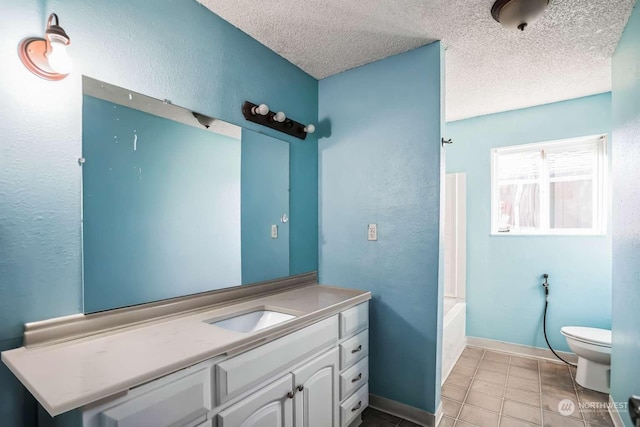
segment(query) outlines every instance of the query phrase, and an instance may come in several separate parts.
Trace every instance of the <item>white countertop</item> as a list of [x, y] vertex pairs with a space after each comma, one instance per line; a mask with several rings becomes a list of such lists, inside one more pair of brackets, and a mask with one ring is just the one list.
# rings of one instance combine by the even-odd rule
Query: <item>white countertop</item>
[[[271, 340], [289, 333], [371, 298], [370, 292], [319, 285], [314, 285], [257, 298], [237, 303], [230, 302], [222, 308], [204, 309], [175, 317], [63, 343], [33, 348], [22, 347], [2, 353], [2, 360], [49, 413], [54, 416], [124, 391], [141, 384], [222, 354], [248, 348], [254, 343], [264, 344], [266, 338]], [[265, 307], [273, 310], [298, 315], [294, 319], [251, 333], [234, 332], [211, 325], [204, 321], [251, 309]]]

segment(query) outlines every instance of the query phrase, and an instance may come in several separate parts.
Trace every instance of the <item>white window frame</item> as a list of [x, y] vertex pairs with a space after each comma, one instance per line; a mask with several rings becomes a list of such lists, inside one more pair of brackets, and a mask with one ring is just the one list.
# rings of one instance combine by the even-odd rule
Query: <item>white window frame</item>
[[[607, 148], [607, 135], [589, 135], [591, 136], [495, 148], [491, 149], [491, 236], [539, 236], [552, 235], [583, 236], [606, 235], [608, 206], [607, 199], [608, 194], [609, 168]], [[543, 161], [540, 182], [540, 228], [536, 230], [522, 230], [498, 231], [498, 221], [500, 210], [500, 203], [497, 164], [497, 157], [501, 154], [510, 154], [522, 152], [542, 151], [544, 160], [544, 150], [553, 151], [566, 147], [570, 147], [591, 141], [596, 142], [595, 179], [595, 184], [593, 202], [593, 212], [594, 216], [593, 227], [589, 229], [570, 229], [550, 228], [549, 223], [550, 218], [549, 207], [549, 184], [550, 180], [547, 169], [547, 162]]]

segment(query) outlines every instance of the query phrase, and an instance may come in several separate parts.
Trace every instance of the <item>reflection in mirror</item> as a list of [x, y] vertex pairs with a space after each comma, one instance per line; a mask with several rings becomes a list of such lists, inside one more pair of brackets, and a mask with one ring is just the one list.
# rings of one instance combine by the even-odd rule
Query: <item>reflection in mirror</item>
[[[83, 263], [84, 311], [88, 313], [272, 279], [289, 275], [289, 250], [288, 223], [280, 220], [289, 213], [289, 147], [287, 143], [134, 92], [83, 77]], [[277, 235], [272, 233], [272, 226], [277, 226]]]

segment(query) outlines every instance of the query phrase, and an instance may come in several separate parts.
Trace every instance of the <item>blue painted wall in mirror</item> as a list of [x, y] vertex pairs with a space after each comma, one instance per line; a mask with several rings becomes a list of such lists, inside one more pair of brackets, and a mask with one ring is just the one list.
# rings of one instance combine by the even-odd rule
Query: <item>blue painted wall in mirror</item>
[[[146, 0], [135, 1], [26, 0], [2, 2], [4, 22], [0, 27], [0, 56], [3, 68], [0, 90], [4, 102], [0, 103], [0, 183], [0, 351], [20, 345], [23, 323], [80, 312], [82, 307], [80, 231], [81, 169], [76, 161], [81, 155], [81, 74], [160, 99], [166, 99], [204, 114], [257, 130], [258, 126], [245, 122], [241, 112], [242, 101], [264, 102], [304, 123], [317, 121], [317, 81], [233, 26], [208, 11], [194, 1]], [[317, 148], [315, 134], [303, 141], [264, 129], [265, 133], [287, 140], [291, 150], [290, 266], [292, 274], [317, 270]], [[16, 53], [18, 43], [26, 36], [41, 36], [50, 12], [56, 12], [72, 41], [69, 51], [75, 69], [67, 79], [57, 82], [43, 81], [24, 68]], [[0, 364], [0, 418], [6, 426], [30, 426], [34, 419], [34, 403], [4, 366]]]
[[[283, 223], [281, 219], [283, 214], [289, 215], [289, 145], [284, 142], [256, 132], [242, 131], [241, 209], [242, 261], [242, 283], [247, 284], [289, 276], [289, 222]], [[274, 224], [277, 228], [277, 238], [271, 238], [271, 228]]]
[[[83, 198], [83, 260], [84, 312], [95, 312], [238, 285], [242, 282], [241, 275], [240, 197], [241, 191], [241, 141], [230, 137], [85, 95], [83, 101], [82, 154], [84, 158], [82, 186]], [[288, 168], [282, 172], [288, 177]]]

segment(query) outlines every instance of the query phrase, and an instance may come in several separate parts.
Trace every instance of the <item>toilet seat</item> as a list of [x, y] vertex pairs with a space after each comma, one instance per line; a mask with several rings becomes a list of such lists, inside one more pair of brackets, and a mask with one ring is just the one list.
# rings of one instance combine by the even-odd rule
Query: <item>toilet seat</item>
[[597, 346], [611, 348], [611, 331], [604, 329], [587, 327], [569, 326], [561, 327], [561, 333], [566, 336], [585, 343]]

